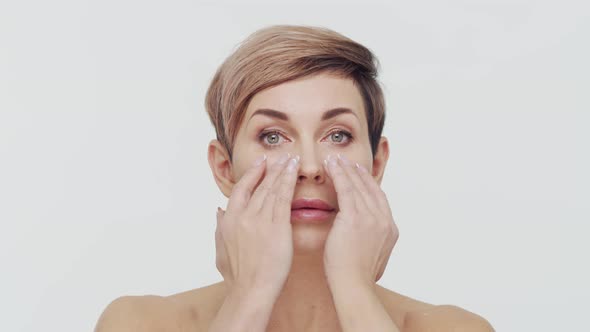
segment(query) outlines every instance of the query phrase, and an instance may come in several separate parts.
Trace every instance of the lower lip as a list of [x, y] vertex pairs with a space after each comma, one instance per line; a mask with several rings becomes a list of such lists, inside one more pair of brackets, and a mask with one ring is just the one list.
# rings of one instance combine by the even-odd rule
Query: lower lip
[[317, 209], [296, 209], [291, 211], [291, 222], [294, 223], [300, 222], [307, 223], [320, 223], [328, 221], [332, 215], [334, 211], [330, 211]]

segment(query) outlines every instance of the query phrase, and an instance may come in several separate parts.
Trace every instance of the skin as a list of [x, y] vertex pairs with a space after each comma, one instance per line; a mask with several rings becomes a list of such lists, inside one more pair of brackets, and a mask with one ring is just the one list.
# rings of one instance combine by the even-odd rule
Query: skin
[[[399, 235], [386, 197], [380, 186], [389, 155], [389, 144], [385, 137], [381, 137], [375, 157], [371, 152], [365, 112], [361, 95], [352, 80], [323, 73], [282, 84], [260, 92], [253, 97], [238, 131], [232, 163], [225, 148], [215, 139], [209, 145], [208, 158], [216, 183], [224, 195], [229, 198], [228, 206], [218, 213], [216, 238], [217, 266], [224, 278], [222, 282], [166, 297], [122, 297], [110, 304], [99, 320], [96, 331], [110, 331], [109, 326], [122, 326], [134, 322], [130, 330], [149, 330], [174, 326], [176, 330], [206, 331], [244, 329], [278, 331], [351, 331], [355, 330], [388, 331], [494, 331], [488, 322], [479, 316], [455, 306], [424, 303], [386, 289], [376, 284], [383, 273]], [[290, 224], [290, 200], [299, 198], [320, 198], [336, 208], [329, 221], [322, 224]], [[285, 121], [266, 115], [252, 115], [258, 109], [276, 109], [288, 116], [289, 120]], [[343, 106], [351, 111], [321, 122], [324, 111]], [[289, 161], [279, 165], [278, 160], [288, 154], [298, 159], [288, 172]], [[275, 195], [263, 195], [259, 187], [274, 188]], [[261, 130], [278, 130], [279, 135], [260, 136]], [[263, 155], [267, 158], [258, 166], [254, 166], [255, 160]], [[341, 134], [340, 129], [352, 134], [352, 140]], [[282, 210], [272, 208], [281, 204], [287, 207]], [[228, 325], [230, 320], [235, 320], [237, 326]]]
[[[328, 156], [342, 155], [368, 169], [377, 187], [381, 181], [389, 153], [388, 140], [382, 137], [374, 159], [372, 155], [362, 97], [352, 80], [322, 74], [313, 77], [289, 82], [263, 91], [254, 96], [248, 107], [242, 124], [239, 129], [234, 147], [233, 163], [229, 163], [227, 152], [214, 140], [209, 147], [209, 155], [216, 181], [222, 192], [229, 198], [235, 185], [252, 164], [255, 158], [265, 154], [268, 158], [268, 165], [272, 165], [283, 153], [301, 156], [293, 198], [320, 198], [340, 210], [343, 202], [339, 201], [334, 180], [330, 176], [324, 162]], [[313, 330], [315, 326], [337, 330], [339, 322], [324, 264], [324, 245], [331, 243], [327, 252], [332, 254], [333, 275], [353, 276], [365, 282], [374, 281], [375, 277], [364, 275], [363, 266], [356, 266], [354, 271], [344, 270], [342, 266], [349, 263], [352, 257], [357, 257], [357, 250], [373, 243], [372, 236], [378, 236], [382, 229], [373, 228], [357, 237], [346, 237], [347, 234], [359, 234], [346, 227], [340, 227], [330, 236], [336, 215], [329, 222], [321, 225], [292, 225], [293, 256], [288, 280], [282, 285], [282, 291], [275, 302], [269, 325], [276, 326], [278, 330], [284, 330], [288, 327], [304, 326]], [[270, 109], [282, 111], [290, 118], [288, 122], [264, 115], [251, 116], [257, 109]], [[335, 107], [346, 107], [353, 113], [344, 113], [324, 122], [320, 120], [324, 112]], [[380, 255], [379, 248], [366, 248], [367, 253], [358, 257], [358, 261], [375, 261], [374, 256]], [[281, 132], [280, 136], [264, 137], [265, 141], [259, 141], [260, 132], [269, 128]], [[387, 246], [393, 248], [397, 231], [392, 228]], [[346, 130], [353, 138], [334, 136], [335, 130]], [[354, 221], [348, 214], [338, 214], [343, 221]], [[346, 242], [351, 250], [344, 253], [342, 246]], [[352, 287], [357, 283], [343, 280]], [[382, 220], [393, 224], [392, 219]], [[343, 203], [349, 203], [353, 196]], [[342, 186], [349, 185], [343, 181]]]

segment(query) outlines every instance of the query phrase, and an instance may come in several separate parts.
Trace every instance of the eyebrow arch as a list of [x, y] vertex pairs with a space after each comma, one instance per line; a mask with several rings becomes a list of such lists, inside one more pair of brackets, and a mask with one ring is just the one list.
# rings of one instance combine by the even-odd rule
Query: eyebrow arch
[[[251, 115], [250, 119], [256, 115], [264, 115], [275, 118], [279, 120], [285, 121], [289, 121], [289, 116], [285, 113], [277, 110], [265, 108], [262, 108], [257, 110]], [[321, 121], [325, 121], [341, 114], [351, 114], [358, 118], [358, 117], [351, 109], [344, 107], [337, 107], [324, 112], [321, 118]]]

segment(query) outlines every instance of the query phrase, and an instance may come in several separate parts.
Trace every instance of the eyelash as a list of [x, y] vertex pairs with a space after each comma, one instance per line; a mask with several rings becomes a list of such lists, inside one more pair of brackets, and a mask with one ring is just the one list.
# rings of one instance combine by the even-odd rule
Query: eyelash
[[[272, 134], [276, 134], [282, 136], [286, 136], [278, 130], [264, 130], [258, 135], [258, 139], [261, 144], [268, 148], [276, 148], [280, 146], [280, 144], [270, 144], [266, 143], [265, 139], [268, 135]], [[345, 146], [351, 143], [354, 139], [354, 138], [351, 133], [345, 130], [340, 129], [336, 129], [327, 134], [330, 136], [335, 133], [339, 133], [345, 136], [347, 140], [346, 141], [345, 143], [336, 143], [336, 145], [340, 145]]]

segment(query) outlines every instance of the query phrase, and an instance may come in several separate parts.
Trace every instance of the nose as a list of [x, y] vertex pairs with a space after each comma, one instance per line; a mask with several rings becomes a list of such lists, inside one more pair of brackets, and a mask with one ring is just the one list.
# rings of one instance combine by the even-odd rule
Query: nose
[[311, 182], [315, 184], [319, 184], [324, 183], [326, 176], [323, 164], [324, 156], [318, 151], [314, 149], [307, 151], [301, 151], [300, 156], [300, 166], [298, 172], [297, 184], [299, 184], [307, 182]]

